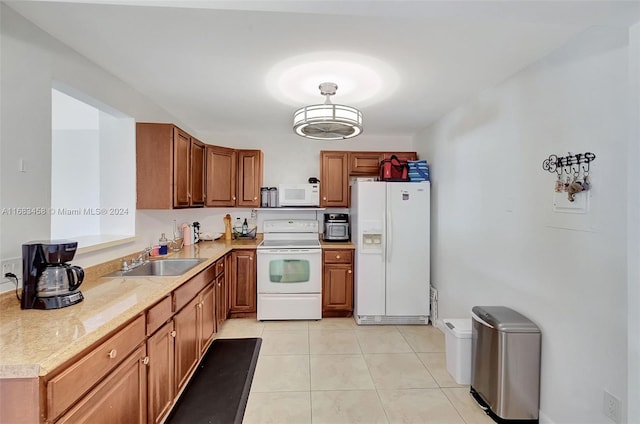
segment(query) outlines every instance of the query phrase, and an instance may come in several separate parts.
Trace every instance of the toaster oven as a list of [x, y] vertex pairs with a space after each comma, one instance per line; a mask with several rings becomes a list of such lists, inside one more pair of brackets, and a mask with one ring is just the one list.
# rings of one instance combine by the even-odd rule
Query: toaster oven
[[324, 220], [323, 241], [350, 241], [350, 232], [349, 215], [340, 213], [340, 214], [328, 213], [324, 215]]

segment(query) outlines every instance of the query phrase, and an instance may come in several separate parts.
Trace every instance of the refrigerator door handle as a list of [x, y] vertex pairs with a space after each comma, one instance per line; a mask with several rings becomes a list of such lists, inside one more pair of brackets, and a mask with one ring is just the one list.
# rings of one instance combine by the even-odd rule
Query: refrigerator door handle
[[393, 250], [392, 245], [393, 247], [392, 222], [391, 208], [387, 207], [387, 214], [386, 231], [387, 235], [386, 252], [386, 258], [387, 262], [391, 262], [391, 255]]

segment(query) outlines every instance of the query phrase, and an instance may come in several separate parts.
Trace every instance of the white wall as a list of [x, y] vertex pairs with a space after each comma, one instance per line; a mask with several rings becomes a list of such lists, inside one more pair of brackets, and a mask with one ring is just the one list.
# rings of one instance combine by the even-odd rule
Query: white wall
[[[629, 68], [631, 101], [630, 102], [628, 173], [628, 194], [629, 204], [627, 221], [628, 225], [628, 250], [627, 254], [628, 278], [628, 341], [629, 345], [628, 370], [629, 379], [628, 388], [628, 399], [640, 399], [640, 307], [640, 259], [640, 218], [640, 190], [638, 184], [634, 183], [640, 181], [640, 169], [638, 165], [640, 161], [640, 22], [630, 29]], [[631, 401], [628, 406], [628, 423], [640, 423], [640, 403]]]
[[[0, 208], [20, 208], [49, 207], [51, 203], [52, 86], [61, 85], [85, 94], [140, 121], [174, 122], [188, 131], [192, 130], [147, 99], [135, 90], [45, 33], [3, 4], [0, 4], [0, 48], [2, 55], [0, 66], [0, 169]], [[48, 239], [50, 235], [50, 215], [16, 215], [8, 213], [0, 215], [0, 259], [21, 257], [21, 244], [29, 240]], [[122, 246], [119, 251], [131, 251], [137, 249], [137, 244]], [[26, 165], [26, 172], [21, 172], [18, 165], [22, 159]], [[129, 175], [129, 184], [135, 184], [135, 180]], [[78, 261], [83, 262], [81, 255]]]
[[[432, 282], [439, 290], [439, 314], [441, 318], [468, 317], [474, 305], [505, 305], [521, 312], [542, 328], [541, 422], [568, 423], [605, 423], [602, 409], [604, 388], [622, 400], [624, 408], [638, 399], [627, 397], [627, 229], [628, 79], [628, 31], [593, 28], [533, 65], [439, 120], [416, 138], [416, 150], [432, 164]], [[552, 204], [555, 175], [542, 170], [542, 162], [551, 154], [563, 156], [569, 153], [593, 152], [598, 156], [592, 164], [590, 210], [584, 215], [553, 213]]]

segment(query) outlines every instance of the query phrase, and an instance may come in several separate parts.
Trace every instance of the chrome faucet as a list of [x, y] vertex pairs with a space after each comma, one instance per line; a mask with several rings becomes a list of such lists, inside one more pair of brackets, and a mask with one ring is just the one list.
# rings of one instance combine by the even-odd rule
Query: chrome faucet
[[122, 267], [122, 271], [125, 272], [132, 270], [142, 265], [150, 260], [150, 255], [152, 248], [148, 247], [143, 250], [138, 256], [131, 259], [129, 264], [126, 260], [123, 260]]

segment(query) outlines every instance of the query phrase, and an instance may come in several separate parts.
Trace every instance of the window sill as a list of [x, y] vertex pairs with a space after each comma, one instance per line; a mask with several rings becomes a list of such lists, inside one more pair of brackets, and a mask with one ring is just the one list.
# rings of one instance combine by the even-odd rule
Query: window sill
[[70, 237], [69, 239], [78, 242], [78, 248], [76, 254], [82, 254], [97, 251], [115, 246], [126, 244], [135, 241], [136, 239], [135, 235], [106, 235], [101, 235], [86, 236], [74, 237]]

